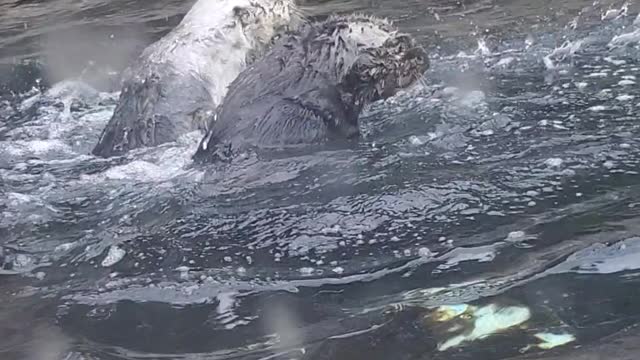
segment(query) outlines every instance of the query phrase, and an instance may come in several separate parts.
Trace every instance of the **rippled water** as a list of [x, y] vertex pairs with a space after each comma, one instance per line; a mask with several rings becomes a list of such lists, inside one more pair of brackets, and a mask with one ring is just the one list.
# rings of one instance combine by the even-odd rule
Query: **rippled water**
[[[0, 237], [2, 268], [0, 272], [0, 353], [3, 359], [502, 359], [515, 357], [595, 359], [596, 353], [634, 355], [637, 335], [640, 263], [639, 129], [640, 19], [634, 3], [575, 1], [566, 3], [517, 1], [324, 3], [307, 5], [310, 15], [360, 9], [395, 19], [430, 49], [432, 66], [421, 83], [390, 100], [372, 105], [362, 118], [363, 140], [357, 148], [293, 154], [272, 159], [252, 159], [230, 166], [193, 167], [190, 160], [201, 134], [189, 134], [176, 143], [135, 151], [124, 157], [105, 160], [88, 155], [115, 106], [117, 72], [139, 48], [174, 25], [190, 4], [140, 1], [24, 2], [0, 4], [0, 25], [6, 70], [0, 114]], [[484, 336], [480, 313], [494, 307], [526, 316], [498, 334]], [[450, 321], [433, 320], [440, 305], [480, 308]], [[536, 333], [571, 334], [569, 343], [544, 352]], [[120, 51], [111, 58], [90, 53], [92, 39], [101, 38]], [[11, 65], [10, 56], [38, 55], [42, 64]], [[98, 29], [77, 42], [62, 39], [85, 28]], [[43, 48], [34, 40], [58, 30], [67, 35], [49, 35]], [[78, 55], [61, 62], [60, 51]], [[464, 336], [475, 338], [449, 346]]]

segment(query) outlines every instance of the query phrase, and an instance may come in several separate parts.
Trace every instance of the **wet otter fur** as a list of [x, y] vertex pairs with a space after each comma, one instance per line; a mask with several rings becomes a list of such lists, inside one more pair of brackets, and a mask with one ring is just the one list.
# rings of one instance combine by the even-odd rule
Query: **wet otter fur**
[[102, 133], [92, 153], [97, 156], [106, 157], [121, 155], [132, 149], [157, 145], [175, 140], [181, 135], [196, 130], [206, 130], [208, 114], [213, 112], [225, 96], [229, 84], [246, 66], [247, 62], [265, 51], [275, 34], [302, 19], [292, 0], [199, 0], [189, 11], [178, 26], [162, 38], [149, 46], [123, 74], [123, 83], [119, 101], [111, 118]]
[[383, 19], [361, 15], [346, 16], [332, 16], [322, 22], [307, 24], [284, 36], [262, 58], [242, 72], [231, 84], [226, 97], [210, 124], [210, 129], [202, 140], [193, 158], [196, 163], [231, 159], [234, 155], [251, 149], [260, 150], [315, 144], [350, 141], [359, 137], [358, 118], [363, 107], [372, 102], [392, 96], [400, 89], [410, 86], [429, 68], [427, 53], [408, 35], [399, 33], [393, 24]]

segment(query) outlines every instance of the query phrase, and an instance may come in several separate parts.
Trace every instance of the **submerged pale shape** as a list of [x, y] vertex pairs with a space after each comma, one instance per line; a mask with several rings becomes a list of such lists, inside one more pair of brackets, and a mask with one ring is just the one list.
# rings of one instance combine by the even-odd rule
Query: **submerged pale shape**
[[461, 345], [462, 343], [484, 338], [496, 333], [521, 324], [528, 320], [531, 316], [530, 310], [525, 307], [513, 306], [503, 307], [493, 304], [479, 308], [471, 313], [474, 319], [473, 330], [468, 333], [455, 336], [438, 345], [438, 350], [443, 351]]

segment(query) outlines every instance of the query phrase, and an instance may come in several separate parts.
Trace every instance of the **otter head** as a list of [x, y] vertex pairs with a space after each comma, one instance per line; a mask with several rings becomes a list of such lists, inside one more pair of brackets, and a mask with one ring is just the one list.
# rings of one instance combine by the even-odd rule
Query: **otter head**
[[386, 20], [362, 15], [335, 18], [338, 30], [333, 30], [333, 37], [337, 31], [342, 42], [333, 41], [342, 47], [339, 52], [342, 56], [337, 76], [338, 81], [345, 94], [345, 100], [359, 108], [369, 103], [392, 96], [400, 89], [408, 87], [417, 81], [429, 67], [428, 57], [424, 49], [418, 45], [412, 37], [406, 34], [401, 34], [394, 25]]
[[361, 49], [360, 54], [347, 73], [341, 85], [344, 89], [354, 97], [353, 101], [361, 106], [378, 100], [388, 98], [396, 94], [398, 90], [406, 88], [415, 83], [430, 66], [427, 54], [423, 48], [417, 45], [414, 39], [405, 34], [395, 34], [378, 47], [368, 47]]
[[293, 0], [249, 0], [247, 4], [235, 6], [233, 9], [234, 16], [241, 25], [246, 36], [249, 41], [253, 42], [253, 47], [261, 47], [270, 43], [276, 34], [292, 26], [297, 26], [298, 22], [301, 18], [298, 10]]

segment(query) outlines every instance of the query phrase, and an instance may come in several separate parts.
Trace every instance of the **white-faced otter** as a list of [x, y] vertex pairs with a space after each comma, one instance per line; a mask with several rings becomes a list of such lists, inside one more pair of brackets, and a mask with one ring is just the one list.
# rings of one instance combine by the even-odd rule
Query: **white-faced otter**
[[156, 145], [175, 140], [181, 135], [199, 129], [206, 130], [205, 114], [218, 106], [226, 93], [228, 85], [246, 66], [248, 58], [264, 50], [277, 32], [290, 25], [295, 25], [298, 19], [294, 0], [199, 0], [189, 11], [178, 26], [162, 38], [145, 49], [133, 65], [124, 71], [122, 92], [116, 108], [92, 153], [104, 157], [120, 155], [134, 148]]
[[229, 157], [234, 153], [252, 149], [276, 148], [354, 139], [359, 136], [358, 117], [363, 107], [372, 102], [392, 96], [397, 90], [413, 84], [429, 67], [427, 54], [410, 36], [400, 33], [389, 21], [361, 15], [348, 16], [332, 16], [323, 22], [307, 24], [284, 36], [260, 59], [246, 69], [233, 81], [225, 98], [194, 156], [195, 162], [207, 162]]

